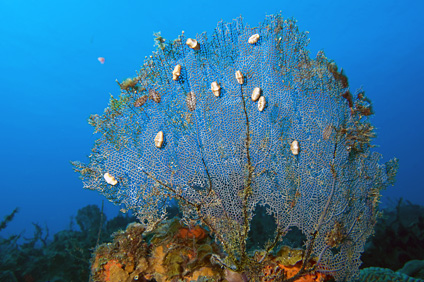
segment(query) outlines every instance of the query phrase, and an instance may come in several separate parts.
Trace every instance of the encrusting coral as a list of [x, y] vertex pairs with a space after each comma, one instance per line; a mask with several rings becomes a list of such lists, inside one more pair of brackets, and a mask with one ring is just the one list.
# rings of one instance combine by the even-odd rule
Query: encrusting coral
[[219, 248], [209, 235], [207, 231], [198, 226], [191, 228], [181, 226], [178, 219], [174, 218], [163, 223], [153, 232], [145, 234], [145, 229], [141, 224], [135, 223], [129, 225], [126, 230], [115, 233], [113, 243], [103, 244], [96, 249], [91, 269], [92, 273], [92, 281], [171, 281], [176, 278], [182, 278], [196, 281], [201, 277], [207, 277], [217, 279], [223, 276], [223, 272], [219, 266], [210, 264], [211, 255], [219, 252]]
[[[219, 264], [215, 263], [213, 257], [220, 254], [221, 250], [211, 237], [208, 231], [199, 226], [188, 227], [181, 224], [179, 218], [173, 218], [162, 223], [152, 232], [145, 232], [145, 228], [141, 224], [135, 223], [130, 224], [125, 231], [118, 231], [113, 236], [113, 242], [100, 245], [96, 250], [93, 256], [91, 268], [91, 281], [97, 282], [118, 281], [156, 281], [160, 282], [175, 281], [219, 281], [240, 282], [247, 281], [245, 275], [226, 269], [222, 269]], [[263, 252], [256, 252], [254, 258], [258, 261], [262, 259], [265, 266], [258, 270], [257, 277], [260, 281], [277, 281], [282, 275], [287, 278], [293, 277], [301, 268], [303, 251], [283, 246], [276, 256], [268, 255]], [[327, 281], [331, 277], [318, 273], [311, 273], [293, 281]]]
[[423, 282], [423, 280], [419, 279], [412, 278], [405, 274], [400, 272], [396, 272], [392, 270], [385, 268], [374, 267], [371, 267], [363, 269], [360, 272], [360, 282]]

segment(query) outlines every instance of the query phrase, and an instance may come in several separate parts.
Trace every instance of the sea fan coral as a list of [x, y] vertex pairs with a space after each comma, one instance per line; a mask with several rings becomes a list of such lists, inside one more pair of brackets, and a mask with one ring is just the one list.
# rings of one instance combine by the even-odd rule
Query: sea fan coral
[[[379, 164], [380, 154], [372, 152], [370, 143], [375, 133], [367, 118], [373, 111], [364, 111], [364, 107], [371, 109], [371, 104], [362, 91], [357, 96], [351, 95], [346, 75], [320, 51], [313, 59], [306, 48], [309, 39], [306, 32], [300, 32], [294, 20], [273, 14], [257, 27], [246, 26], [240, 18], [230, 23], [220, 23], [210, 38], [204, 33], [193, 39], [186, 39], [184, 35], [169, 43], [162, 42], [157, 52], [147, 59], [137, 76], [120, 84], [122, 92], [118, 99], [113, 98], [102, 116], [94, 116], [90, 120], [100, 135], [94, 147], [88, 164], [74, 162], [75, 169], [81, 174], [85, 188], [99, 191], [112, 201], [134, 211], [141, 223], [149, 230], [166, 217], [166, 208], [174, 198], [178, 203], [186, 222], [196, 222], [209, 229], [222, 247], [225, 255], [221, 257], [215, 256], [215, 260], [230, 271], [242, 273], [246, 277], [256, 277], [258, 266], [266, 260], [253, 260], [246, 247], [251, 221], [258, 206], [264, 206], [276, 223], [275, 239], [265, 246], [265, 257], [292, 228], [300, 230], [306, 238], [301, 266], [293, 279], [317, 272], [331, 274], [339, 281], [357, 277], [361, 254], [366, 238], [373, 233], [380, 190], [391, 184], [398, 164], [395, 159], [385, 165]], [[111, 185], [102, 177], [107, 173], [114, 176], [117, 185]], [[252, 100], [251, 95], [257, 88], [261, 88], [259, 101]], [[281, 273], [280, 281], [286, 276]]]

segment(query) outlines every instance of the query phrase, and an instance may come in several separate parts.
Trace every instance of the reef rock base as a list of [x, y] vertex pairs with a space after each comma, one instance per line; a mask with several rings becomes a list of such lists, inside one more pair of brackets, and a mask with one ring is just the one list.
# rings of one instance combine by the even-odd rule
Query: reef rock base
[[[263, 253], [257, 251], [253, 256], [258, 262], [262, 257], [262, 263], [256, 275], [239, 273], [227, 269], [216, 262], [223, 255], [220, 248], [213, 240], [208, 231], [198, 226], [189, 228], [182, 225], [177, 217], [163, 223], [153, 232], [147, 233], [141, 224], [135, 223], [130, 224], [125, 231], [119, 231], [114, 234], [112, 243], [103, 244], [96, 248], [92, 260], [90, 281], [100, 282], [107, 281], [113, 282], [118, 281], [126, 282], [133, 281], [222, 281], [236, 282], [251, 281], [281, 281], [282, 274], [288, 279], [297, 273], [301, 266], [302, 251], [283, 246], [275, 257], [270, 255], [263, 259]], [[294, 281], [329, 281], [331, 277], [318, 273], [310, 273]]]

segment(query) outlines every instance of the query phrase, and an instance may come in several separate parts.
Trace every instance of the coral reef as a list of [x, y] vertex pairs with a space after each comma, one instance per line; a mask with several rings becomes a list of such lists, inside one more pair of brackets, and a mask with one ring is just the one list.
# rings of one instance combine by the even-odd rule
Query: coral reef
[[[6, 239], [0, 238], [0, 281], [17, 281], [21, 282], [44, 281], [57, 282], [62, 281], [73, 282], [87, 281], [89, 277], [89, 270], [91, 254], [92, 249], [95, 248], [96, 244], [104, 242], [110, 239], [110, 234], [121, 228], [125, 228], [129, 222], [135, 221], [134, 217], [119, 215], [108, 222], [98, 206], [94, 205], [89, 205], [79, 210], [76, 217], [80, 231], [73, 229], [73, 219], [68, 230], [63, 230], [55, 234], [51, 240], [48, 236], [48, 229], [35, 224], [35, 231], [32, 238], [24, 238], [20, 235], [14, 235]], [[1, 227], [5, 228], [7, 223], [11, 220], [16, 213], [16, 209], [11, 215], [7, 216], [5, 220], [0, 223]], [[18, 243], [18, 240], [24, 241], [24, 243]]]
[[375, 229], [375, 233], [368, 241], [366, 247], [366, 252], [362, 255], [363, 267], [376, 266], [389, 268], [395, 271], [403, 267], [406, 262], [413, 260], [424, 260], [424, 207], [407, 202], [400, 199], [395, 206], [383, 210], [382, 214], [377, 223]]
[[[376, 135], [369, 118], [373, 113], [371, 102], [362, 90], [352, 94], [345, 72], [320, 51], [315, 58], [309, 57], [307, 32], [300, 32], [294, 19], [285, 19], [280, 15], [270, 15], [257, 27], [246, 26], [241, 18], [229, 23], [221, 22], [209, 38], [205, 33], [191, 39], [183, 35], [168, 43], [160, 34], [156, 34], [157, 51], [146, 59], [137, 76], [118, 83], [121, 90], [119, 97], [112, 97], [103, 115], [92, 115], [88, 121], [99, 135], [87, 164], [73, 161], [74, 169], [80, 174], [85, 188], [98, 191], [111, 201], [133, 211], [146, 231], [153, 231], [167, 216], [166, 210], [172, 199], [178, 202], [183, 221], [189, 226], [196, 226], [208, 230], [223, 250], [212, 258], [228, 272], [252, 280], [258, 279], [271, 256], [290, 232], [301, 232], [302, 263], [293, 278], [287, 278], [284, 270], [274, 273], [275, 279], [291, 281], [319, 273], [332, 275], [338, 281], [358, 278], [360, 258], [366, 240], [372, 233], [378, 214], [380, 191], [393, 184], [398, 164], [396, 159], [380, 165], [381, 156], [373, 151], [371, 141]], [[247, 247], [259, 245], [251, 237], [252, 221], [259, 206], [273, 219], [274, 231], [263, 247], [263, 259], [257, 260]], [[117, 259], [106, 266], [115, 273], [125, 265]], [[201, 229], [180, 232], [190, 236]]]
[[360, 272], [360, 282], [420, 282], [424, 281], [424, 280], [412, 278], [405, 274], [404, 273], [396, 272], [392, 270], [385, 268], [374, 267], [371, 267], [363, 269]]
[[405, 274], [412, 277], [417, 278], [424, 280], [424, 260], [410, 260], [400, 269], [396, 272], [406, 273]]
[[397, 272], [403, 273], [411, 277], [418, 278], [424, 280], [424, 260], [410, 260], [412, 261], [408, 261], [401, 269], [400, 268]]
[[210, 259], [211, 255], [219, 251], [219, 247], [212, 240], [207, 231], [198, 226], [190, 229], [180, 225], [178, 218], [174, 219], [162, 224], [154, 232], [142, 237], [145, 229], [141, 224], [135, 223], [129, 225], [125, 231], [119, 231], [113, 235], [114, 239], [112, 244], [104, 244], [98, 247], [95, 252], [92, 265], [92, 281], [115, 281], [111, 277], [121, 277], [119, 281], [149, 280], [156, 281], [170, 281], [176, 278], [186, 279], [195, 281], [202, 276], [217, 279], [223, 275], [220, 267], [216, 265], [212, 266]]
[[[37, 227], [33, 237], [26, 239], [24, 244], [17, 244], [18, 239], [22, 239], [22, 235], [13, 235], [6, 239], [0, 238], [0, 281], [20, 281], [24, 282], [37, 281], [89, 281], [129, 281], [235, 281], [245, 281], [247, 277], [230, 269], [222, 269], [216, 260], [223, 256], [223, 250], [213, 239], [209, 231], [198, 225], [192, 226], [186, 225], [177, 217], [160, 223], [154, 231], [148, 233], [141, 224], [132, 223], [136, 218], [121, 214], [108, 221], [98, 206], [90, 205], [79, 210], [76, 217], [80, 230], [74, 230], [72, 223], [68, 230], [61, 231], [54, 235], [52, 240], [46, 237], [46, 228]], [[274, 252], [268, 254], [257, 244], [249, 244], [248, 253], [256, 261], [263, 261], [256, 268], [256, 280], [265, 281], [280, 281], [283, 272], [287, 279], [296, 274], [302, 266], [303, 256], [302, 242], [305, 237], [299, 241], [300, 230], [296, 230], [286, 236], [284, 241], [274, 248]], [[386, 257], [378, 251], [374, 254], [375, 262], [380, 262], [380, 267], [370, 267], [360, 270], [359, 282], [378, 281], [422, 281], [423, 260], [410, 260], [400, 269], [396, 271], [387, 268], [396, 257]], [[422, 207], [400, 201], [396, 208], [383, 211], [386, 219], [378, 223], [380, 229], [384, 230], [393, 227], [391, 218], [403, 217], [401, 221], [415, 226], [414, 222], [421, 216]], [[256, 210], [257, 218], [252, 220], [251, 236], [262, 244], [267, 238], [264, 234], [273, 232], [272, 217], [266, 215], [263, 210]], [[303, 276], [295, 281], [321, 281], [331, 279], [318, 272]], [[0, 224], [4, 229], [18, 212], [14, 211], [3, 220]], [[375, 248], [367, 248], [363, 255], [367, 258], [372, 257]], [[412, 228], [407, 231], [413, 234], [403, 233], [405, 237], [416, 236], [416, 228]], [[385, 244], [384, 238], [374, 238], [379, 241]], [[309, 263], [314, 264], [318, 258], [314, 257]], [[174, 215], [178, 214], [175, 209], [168, 212]], [[399, 253], [407, 253], [409, 249], [402, 249]], [[112, 237], [114, 242], [106, 244]], [[91, 216], [97, 220], [90, 219]]]
[[[136, 281], [155, 281], [159, 282], [174, 281], [247, 281], [245, 276], [227, 269], [223, 270], [214, 260], [220, 253], [220, 248], [214, 241], [208, 231], [199, 226], [188, 227], [181, 225], [179, 218], [174, 218], [160, 224], [154, 231], [145, 234], [145, 229], [141, 224], [135, 223], [129, 225], [125, 231], [119, 231], [113, 235], [114, 239], [112, 243], [102, 244], [96, 250], [93, 257], [91, 269], [92, 273], [91, 281], [96, 282], [119, 281], [125, 282]], [[285, 246], [279, 250], [276, 256], [268, 255], [264, 252], [255, 252], [253, 256], [256, 261], [262, 260], [263, 264], [257, 271], [257, 279], [261, 281], [278, 281], [282, 275], [288, 278], [295, 276], [301, 267], [303, 251]], [[295, 281], [317, 281], [328, 281], [332, 278], [319, 273], [310, 273]]]

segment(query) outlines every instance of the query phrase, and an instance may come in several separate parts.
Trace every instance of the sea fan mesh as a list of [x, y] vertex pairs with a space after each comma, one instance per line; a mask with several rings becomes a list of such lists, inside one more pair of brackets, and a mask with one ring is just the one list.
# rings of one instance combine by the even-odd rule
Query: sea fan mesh
[[[374, 136], [371, 132], [362, 130], [368, 124], [367, 115], [354, 106], [364, 101], [363, 91], [356, 97], [347, 95], [348, 88], [346, 76], [320, 51], [315, 59], [309, 58], [307, 33], [299, 32], [294, 20], [284, 20], [280, 15], [270, 16], [258, 27], [245, 26], [241, 18], [229, 23], [220, 23], [209, 40], [205, 34], [197, 35], [200, 50], [190, 49], [185, 43], [187, 38], [183, 35], [169, 44], [160, 44], [158, 51], [146, 60], [136, 78], [120, 83], [122, 93], [118, 99], [113, 98], [102, 116], [93, 115], [90, 119], [100, 136], [94, 147], [88, 164], [74, 163], [77, 170], [81, 173], [85, 188], [99, 191], [112, 201], [134, 211], [142, 223], [149, 229], [166, 216], [165, 209], [172, 198], [177, 199], [186, 218], [207, 223], [220, 241], [232, 246], [241, 244], [240, 239], [246, 232], [245, 223], [251, 221], [256, 205], [265, 206], [269, 214], [274, 216], [279, 230], [284, 234], [294, 227], [300, 229], [307, 238], [305, 245], [319, 261], [316, 270], [331, 274], [338, 280], [356, 277], [365, 241], [372, 232], [375, 221], [379, 190], [385, 187], [393, 174], [392, 166], [379, 165], [380, 155], [370, 150], [369, 140]], [[250, 97], [255, 87], [260, 87], [266, 100], [266, 108], [261, 112]], [[164, 131], [165, 140], [161, 148], [155, 146], [154, 138], [159, 131]], [[103, 176], [107, 172], [114, 176], [119, 183], [114, 186], [107, 184]], [[215, 80], [221, 87], [220, 97], [214, 97], [210, 86]], [[174, 82], [172, 72], [178, 63], [182, 66], [180, 78]], [[299, 142], [300, 152], [295, 156], [289, 146], [295, 140]], [[254, 44], [249, 44], [247, 39], [254, 34], [260, 34], [260, 40]], [[235, 77], [236, 70], [244, 75], [244, 83], [240, 86]]]

